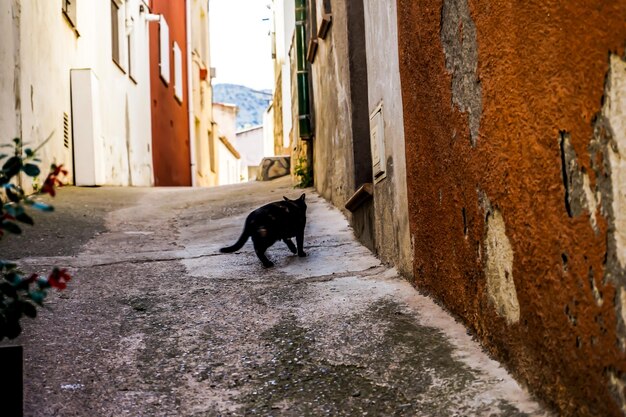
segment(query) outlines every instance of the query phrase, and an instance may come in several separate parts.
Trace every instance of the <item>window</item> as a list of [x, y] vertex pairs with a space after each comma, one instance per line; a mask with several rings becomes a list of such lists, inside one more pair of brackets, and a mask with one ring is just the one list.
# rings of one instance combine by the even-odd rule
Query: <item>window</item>
[[118, 4], [116, 0], [111, 0], [111, 34], [112, 56], [113, 61], [123, 70], [122, 62], [123, 64], [122, 55], [121, 30], [123, 26], [121, 23], [122, 22], [120, 5]]
[[182, 58], [181, 49], [175, 41], [173, 45], [174, 67], [174, 94], [177, 99], [181, 102], [183, 101], [183, 85], [182, 62]]
[[169, 28], [164, 16], [161, 16], [159, 26], [159, 58], [160, 76], [163, 81], [168, 85], [170, 80], [169, 40]]
[[77, 15], [76, 8], [76, 4], [77, 0], [63, 0], [62, 5], [62, 10], [65, 16], [72, 26], [76, 29]]
[[317, 38], [325, 39], [332, 22], [332, 14], [330, 0], [318, 0], [316, 3], [316, 14], [317, 28]]

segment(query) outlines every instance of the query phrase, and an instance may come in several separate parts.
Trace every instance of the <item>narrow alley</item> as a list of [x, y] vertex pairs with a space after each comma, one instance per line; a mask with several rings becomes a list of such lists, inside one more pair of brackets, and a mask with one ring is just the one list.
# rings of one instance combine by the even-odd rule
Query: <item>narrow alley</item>
[[[508, 416], [626, 417], [626, 0], [546, 0], [539, 2], [500, 0], [0, 0], [0, 345], [0, 417], [97, 416]], [[250, 241], [234, 254], [219, 252], [238, 241], [248, 212], [283, 197], [298, 198], [304, 189], [309, 209], [302, 258], [281, 241], [270, 248], [263, 269]], [[274, 216], [270, 221], [301, 236], [302, 220]], [[270, 229], [264, 224], [254, 230], [262, 237]]]
[[236, 254], [219, 254], [219, 247], [236, 241], [248, 211], [268, 202], [301, 195], [285, 177], [276, 181], [203, 189], [149, 188], [62, 188], [54, 202], [57, 210], [30, 232], [28, 240], [17, 238], [15, 250], [30, 254], [18, 260], [21, 266], [44, 270], [53, 265], [68, 266], [74, 279], [64, 292], [52, 294], [36, 320], [28, 320], [18, 341], [25, 347], [25, 414], [29, 416], [238, 416], [242, 415], [285, 416], [321, 415], [344, 416], [548, 416], [496, 361], [489, 359], [465, 328], [356, 242], [344, 216], [310, 189], [305, 189], [309, 215], [305, 238], [306, 259], [293, 255], [279, 242], [267, 251], [276, 267], [263, 269], [249, 242]]

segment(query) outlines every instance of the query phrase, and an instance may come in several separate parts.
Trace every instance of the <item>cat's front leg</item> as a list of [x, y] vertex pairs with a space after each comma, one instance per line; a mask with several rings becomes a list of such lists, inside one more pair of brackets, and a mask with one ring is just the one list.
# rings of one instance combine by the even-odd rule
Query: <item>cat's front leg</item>
[[287, 238], [282, 240], [284, 241], [284, 242], [292, 253], [296, 255], [297, 251], [296, 247], [292, 241], [291, 239]]

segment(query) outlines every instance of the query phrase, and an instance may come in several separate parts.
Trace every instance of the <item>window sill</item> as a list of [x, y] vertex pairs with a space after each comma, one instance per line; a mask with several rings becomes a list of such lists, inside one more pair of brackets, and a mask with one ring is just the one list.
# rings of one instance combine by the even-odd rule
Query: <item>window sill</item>
[[317, 38], [325, 39], [330, 28], [332, 24], [332, 13], [324, 13], [322, 17], [322, 21], [320, 23], [317, 36], [319, 37]]
[[312, 64], [314, 62], [318, 47], [318, 43], [317, 39], [316, 39], [311, 38], [309, 42], [306, 60]]
[[373, 187], [372, 183], [365, 183], [355, 192], [345, 204], [345, 208], [354, 213], [366, 202], [372, 198], [373, 194]]

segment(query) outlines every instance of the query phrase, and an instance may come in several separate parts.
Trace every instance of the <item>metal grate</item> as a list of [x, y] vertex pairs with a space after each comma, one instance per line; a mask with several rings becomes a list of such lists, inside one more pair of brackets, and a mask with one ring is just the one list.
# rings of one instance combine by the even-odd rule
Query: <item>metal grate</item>
[[69, 120], [69, 116], [67, 113], [63, 113], [63, 131], [64, 135], [63, 138], [64, 142], [64, 146], [69, 149], [70, 147], [70, 131]]

